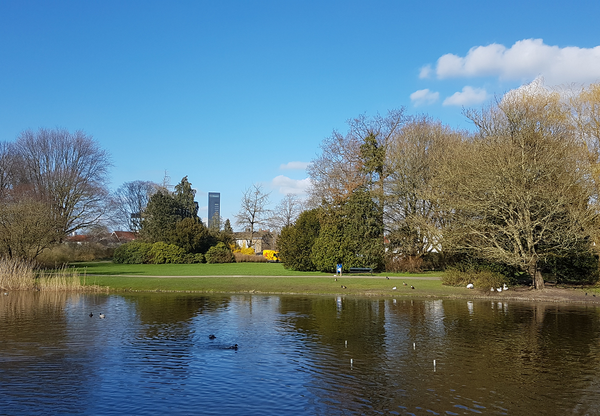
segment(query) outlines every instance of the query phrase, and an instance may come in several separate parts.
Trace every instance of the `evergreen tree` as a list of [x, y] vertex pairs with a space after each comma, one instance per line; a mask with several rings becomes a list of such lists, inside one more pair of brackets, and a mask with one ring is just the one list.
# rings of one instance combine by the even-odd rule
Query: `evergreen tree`
[[195, 194], [195, 190], [192, 189], [192, 185], [188, 180], [187, 176], [185, 176], [178, 185], [175, 186], [174, 198], [178, 206], [178, 214], [181, 219], [186, 218], [197, 218], [198, 208], [198, 204], [194, 200]]
[[144, 239], [150, 242], [169, 241], [171, 238], [177, 222], [180, 218], [178, 215], [178, 206], [172, 195], [166, 189], [161, 189], [154, 194], [150, 199], [143, 213], [141, 235]]
[[175, 188], [175, 192], [171, 193], [165, 189], [161, 189], [151, 196], [146, 208], [143, 213], [141, 235], [147, 240], [151, 242], [156, 242], [160, 241], [170, 243], [175, 239], [177, 223], [185, 218], [189, 218], [195, 222], [200, 222], [197, 214], [198, 210], [198, 206], [194, 199], [195, 192], [192, 187], [186, 176], [181, 181]]
[[383, 265], [384, 251], [382, 234], [383, 226], [379, 210], [368, 191], [361, 187], [355, 190], [345, 202], [338, 206], [330, 207], [322, 212], [320, 233], [312, 248], [311, 259], [317, 269], [326, 272], [333, 272], [336, 264], [342, 263], [344, 272], [353, 267], [371, 267], [379, 270]]
[[320, 226], [318, 209], [311, 210], [302, 212], [294, 224], [286, 226], [283, 228], [277, 242], [279, 253], [279, 258], [283, 262], [286, 269], [301, 271], [312, 271], [316, 269], [311, 259], [311, 251], [315, 241], [319, 235]]
[[199, 219], [189, 218], [184, 218], [176, 223], [175, 228], [170, 243], [174, 244], [184, 249], [186, 253], [205, 253], [212, 245], [216, 244], [215, 238], [211, 234], [206, 226]]

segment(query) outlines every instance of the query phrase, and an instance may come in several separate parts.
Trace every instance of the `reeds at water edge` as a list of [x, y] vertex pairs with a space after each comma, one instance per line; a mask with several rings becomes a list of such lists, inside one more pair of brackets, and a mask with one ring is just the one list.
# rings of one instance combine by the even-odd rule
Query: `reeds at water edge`
[[39, 269], [33, 262], [21, 259], [9, 258], [0, 258], [0, 289], [7, 291], [34, 290], [37, 291], [106, 291], [107, 289], [94, 285], [89, 285], [85, 284], [86, 276], [81, 274], [75, 269], [69, 268], [65, 265], [57, 269], [49, 271]]

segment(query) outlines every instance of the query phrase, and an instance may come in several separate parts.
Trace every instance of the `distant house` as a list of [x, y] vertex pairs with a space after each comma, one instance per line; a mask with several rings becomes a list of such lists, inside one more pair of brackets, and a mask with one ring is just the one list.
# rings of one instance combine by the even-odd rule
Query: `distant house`
[[133, 232], [129, 231], [114, 231], [111, 235], [112, 238], [116, 240], [116, 242], [121, 244], [133, 241], [137, 238], [137, 234]]
[[64, 241], [65, 243], [69, 243], [81, 245], [81, 244], [90, 242], [91, 240], [90, 236], [86, 235], [70, 235], [66, 237], [65, 236]]
[[261, 254], [263, 250], [271, 250], [275, 249], [276, 239], [271, 231], [265, 230], [261, 230], [254, 233], [252, 239], [250, 238], [251, 232], [235, 232], [234, 236], [236, 243], [239, 247], [248, 247], [253, 246], [255, 254]]

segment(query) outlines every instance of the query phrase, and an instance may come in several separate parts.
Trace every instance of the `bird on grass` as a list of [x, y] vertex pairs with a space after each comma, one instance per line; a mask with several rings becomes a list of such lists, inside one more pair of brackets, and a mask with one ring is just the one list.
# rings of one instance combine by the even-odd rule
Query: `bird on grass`
[[415, 287], [411, 285], [411, 287], [410, 285], [411, 289], [415, 289]]
[[407, 286], [407, 283], [403, 282], [403, 286]]
[[395, 285], [392, 289], [392, 290], [396, 290], [397, 288]]
[[211, 334], [207, 337], [212, 340], [216, 338], [216, 336], [212, 334]]
[[389, 280], [389, 278], [390, 277], [386, 276], [386, 280]]
[[339, 280], [336, 278], [333, 280], [337, 282]]
[[105, 318], [105, 314], [101, 313], [100, 312], [99, 317], [100, 319], [104, 319]]
[[341, 285], [341, 288], [346, 289], [348, 288], [344, 285]]

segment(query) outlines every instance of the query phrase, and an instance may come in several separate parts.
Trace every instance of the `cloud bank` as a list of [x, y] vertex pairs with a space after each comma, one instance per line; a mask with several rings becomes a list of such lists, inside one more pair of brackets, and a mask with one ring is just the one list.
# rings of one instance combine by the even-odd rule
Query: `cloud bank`
[[464, 57], [453, 54], [445, 54], [438, 59], [435, 69], [428, 65], [424, 66], [420, 72], [420, 78], [427, 78], [434, 74], [438, 79], [457, 78], [466, 78], [496, 76], [503, 80], [509, 80], [530, 81], [539, 76], [543, 76], [548, 84], [555, 85], [573, 83], [588, 83], [600, 81], [600, 45], [593, 48], [582, 48], [570, 46], [564, 48], [544, 44], [543, 39], [523, 39], [508, 48], [500, 44], [493, 44], [485, 46], [477, 46], [470, 49]]

